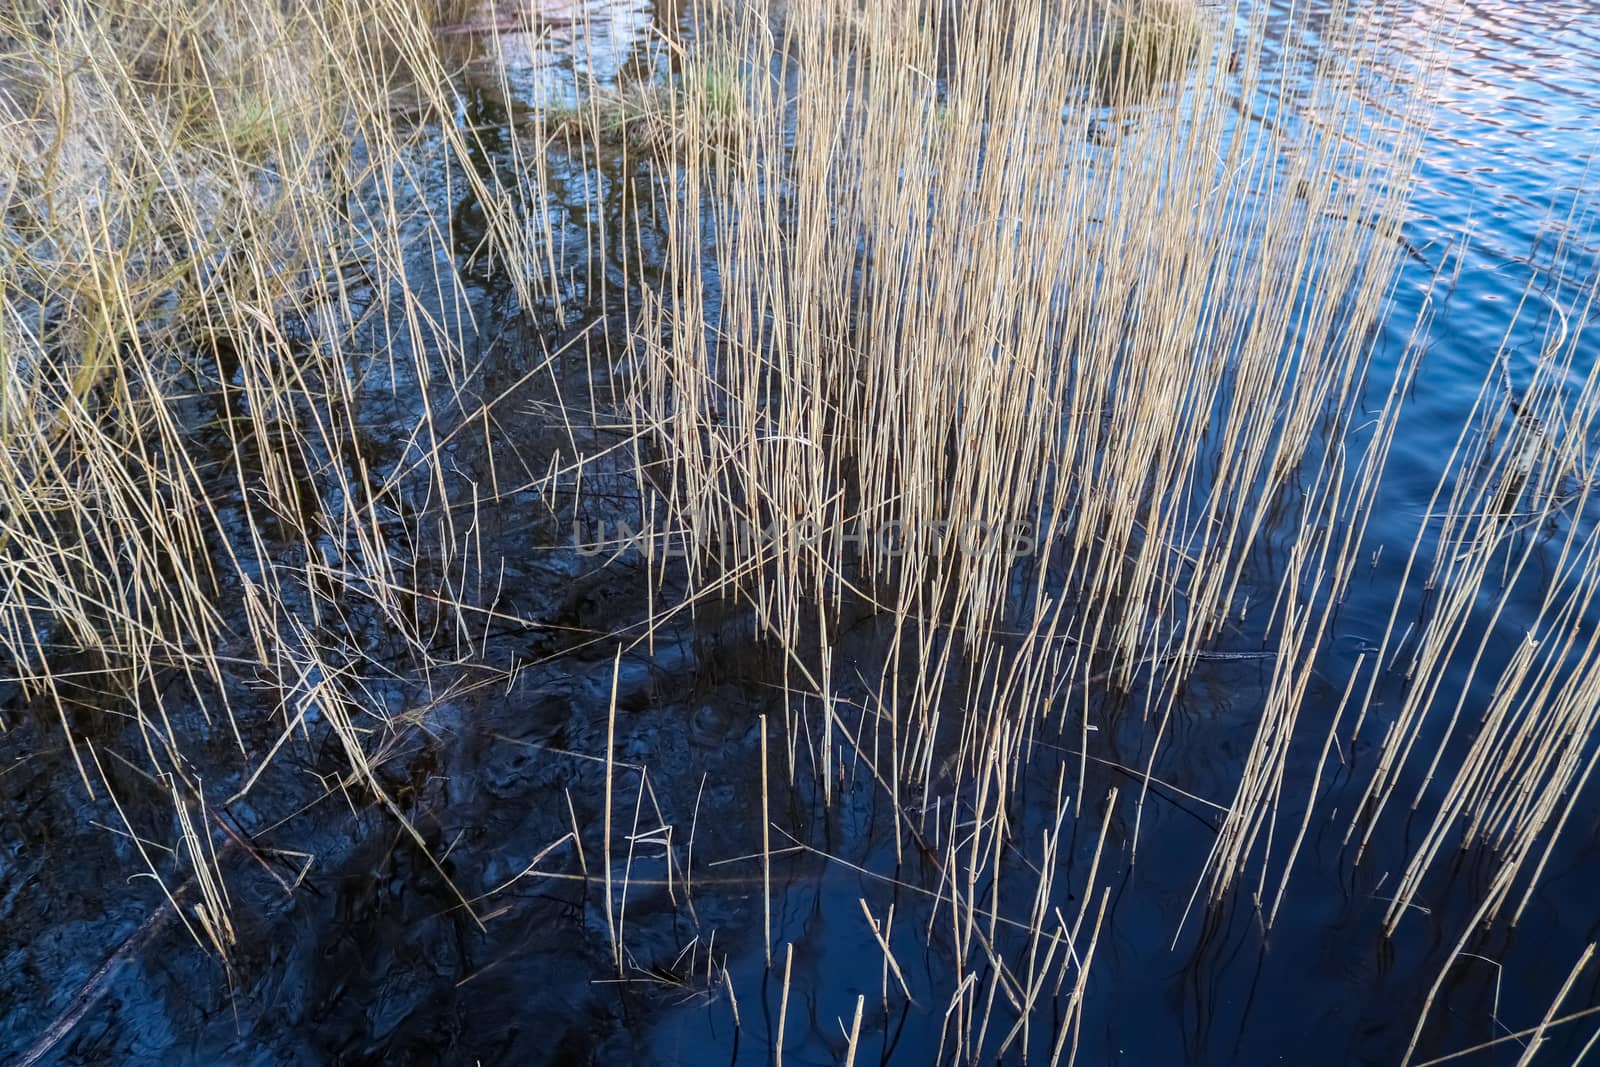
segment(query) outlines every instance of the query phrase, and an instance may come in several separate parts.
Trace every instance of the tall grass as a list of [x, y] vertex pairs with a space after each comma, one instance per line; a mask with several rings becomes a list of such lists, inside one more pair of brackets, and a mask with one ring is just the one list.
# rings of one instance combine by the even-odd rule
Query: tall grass
[[[463, 490], [444, 481], [440, 444], [471, 401], [461, 338], [470, 321], [454, 272], [419, 273], [417, 263], [450, 262], [452, 234], [426, 207], [436, 160], [466, 156], [466, 134], [432, 120], [454, 112], [454, 96], [430, 31], [441, 12], [399, 0], [270, 4], [119, 0], [106, 3], [9, 6], [0, 17], [0, 194], [5, 220], [0, 226], [0, 654], [36, 701], [62, 716], [97, 692], [122, 701], [192, 840], [207, 801], [172, 709], [193, 707], [233, 739], [246, 791], [269, 757], [313, 715], [333, 725], [352, 766], [351, 788], [384, 796], [368, 762], [391, 726], [363, 689], [371, 652], [424, 662], [463, 625], [448, 606], [471, 597], [457, 582], [465, 555], [447, 507]], [[510, 194], [469, 173], [499, 246], [537, 263], [512, 219]], [[373, 406], [395, 405], [402, 386], [406, 400], [390, 417], [412, 431], [384, 449], [371, 441]], [[77, 727], [65, 730], [89, 794], [102, 792]]]
[[[1366, 459], [1327, 447], [1345, 439], [1367, 382], [1368, 338], [1405, 249], [1395, 236], [1421, 125], [1403, 109], [1383, 131], [1344, 83], [1364, 48], [1330, 49], [1307, 63], [1308, 88], [1265, 129], [1238, 120], [1237, 99], [1258, 78], [1260, 25], [1250, 26], [1239, 74], [1228, 14], [1189, 10], [1185, 55], [1160, 88], [1106, 70], [1107, 41], [1134, 33], [1097, 5], [1013, 6], [1001, 22], [964, 9], [791, 3], [781, 26], [712, 13], [699, 33], [761, 73], [778, 54], [779, 75], [748, 77], [752, 129], [727, 158], [691, 159], [675, 174], [668, 225], [681, 289], [664, 294], [641, 332], [653, 345], [635, 399], [640, 428], [661, 439], [672, 470], [655, 479], [680, 518], [693, 570], [730, 572], [776, 640], [801, 648], [803, 607], [864, 596], [895, 620], [886, 683], [905, 662], [927, 665], [912, 689], [885, 700], [892, 782], [929, 779], [946, 656], [985, 663], [996, 627], [1029, 635], [1030, 671], [1071, 680], [1103, 675], [1123, 685], [1154, 660], [1174, 687], [1190, 659], [1247, 607], [1237, 597], [1242, 568], [1293, 485], [1304, 486], [1300, 531], [1275, 612], [1287, 650], [1317, 636], [1301, 605], [1314, 590], [1334, 599], [1348, 574], [1406, 370], [1390, 388]], [[987, 531], [1029, 530], [1038, 548], [1025, 563], [939, 532], [968, 525]], [[751, 540], [741, 530], [803, 527], [821, 537]], [[814, 666], [826, 700], [830, 650], [825, 622]], [[673, 119], [691, 130], [703, 118], [691, 105]], [[1286, 714], [1304, 674], [1283, 680]], [[717, 300], [707, 304], [697, 279], [717, 278]], [[1011, 691], [1044, 715], [1053, 702]], [[1105, 145], [1088, 135], [1105, 126], [1116, 131]]]
[[[91, 795], [109, 781], [71, 713], [86, 689], [110, 691], [135, 724], [202, 898], [197, 938], [225, 955], [233, 928], [207, 820], [213, 805], [172, 707], [193, 704], [237, 750], [232, 797], [246, 795], [312, 716], [330, 724], [349, 768], [339, 784], [411, 827], [375, 771], [399, 731], [371, 690], [380, 659], [434, 670], [478, 664], [493, 558], [477, 519], [510, 498], [494, 477], [494, 406], [467, 351], [473, 311], [453, 261], [458, 234], [428, 206], [464, 182], [484, 219], [475, 257], [509, 280], [521, 309], [623, 306], [620, 419], [643, 510], [685, 553], [688, 603], [650, 601], [654, 626], [719, 596], [747, 605], [761, 639], [787, 657], [780, 764], [771, 766], [761, 717], [761, 836], [770, 966], [773, 789], [816, 789], [828, 805], [858, 781], [891, 813], [896, 869], [949, 954], [939, 1058], [974, 1062], [1028, 1049], [1071, 1061], [1111, 890], [1100, 883], [1126, 814], [1131, 860], [1184, 686], [1199, 661], [1247, 655], [1273, 664], [1193, 907], [1246, 891], [1272, 925], [1347, 741], [1383, 729], [1349, 833], [1353, 863], [1398, 806], [1427, 812], [1383, 923], [1392, 934], [1448, 849], [1483, 842], [1500, 862], [1467, 927], [1522, 909], [1596, 762], [1595, 533], [1588, 512], [1597, 388], [1579, 350], [1595, 287], [1564, 294], [1533, 378], [1515, 391], [1498, 361], [1440, 475], [1383, 638], [1357, 662], [1333, 716], [1307, 715], [1308, 694], [1357, 566], [1428, 330], [1379, 372], [1370, 344], [1408, 249], [1400, 230], [1425, 127], [1426, 59], [1386, 110], [1357, 91], [1372, 66], [1395, 71], [1377, 12], [1337, 10], [1311, 52], [1257, 7], [1125, 2], [794, 0], [767, 8], [709, 0], [669, 52], [673, 77], [545, 99], [506, 150], [518, 179], [502, 181], [462, 122], [440, 27], [470, 23], [472, 8], [388, 0], [282, 3], [111, 0], [16, 7], [0, 18], [0, 518], [0, 656], [62, 722]], [[655, 199], [585, 219], [584, 248], [562, 246], [545, 223], [556, 143], [601, 182], [605, 154], [649, 159]], [[1099, 695], [1133, 694], [1140, 758], [1128, 801], [1086, 795]], [[1536, 586], [1538, 610], [1480, 717], [1454, 671], [1476, 674], [1512, 600]], [[613, 886], [614, 672], [600, 833], [611, 966], [625, 968], [628, 873]], [[885, 963], [882, 1000], [913, 994], [893, 952], [893, 921], [861, 901]], [[1536, 576], [1527, 528], [1566, 521], [1552, 579]], [[452, 462], [458, 434], [482, 431], [491, 454], [485, 479]], [[1096, 842], [1085, 879], [1063, 853], [1087, 802]], [[550, 415], [565, 431], [603, 414], [589, 395]], [[1420, 585], [1435, 595], [1415, 634], [1400, 624]], [[579, 482], [589, 466], [572, 440], [561, 472]], [[870, 641], [842, 633], [863, 612], [880, 623]], [[1289, 770], [1308, 748], [1319, 773], [1295, 782]], [[605, 267], [613, 256], [629, 265], [619, 294]], [[656, 262], [630, 259], [657, 228]]]
[[[735, 544], [738, 524], [813, 523], [826, 534], [816, 550], [778, 554], [776, 572], [742, 556], [722, 562], [756, 582], [773, 631], [793, 641], [798, 599], [836, 600], [847, 582], [846, 534], [902, 523], [910, 540], [895, 564], [874, 541], [862, 545], [861, 575], [897, 612], [951, 616], [978, 642], [1012, 592], [1004, 553], [980, 555], [922, 539], [943, 520], [1044, 531], [1040, 574], [1065, 571], [1064, 587], [1050, 591], [1074, 644], [1113, 652], [1123, 677], [1143, 656], [1198, 647], [1228, 614], [1238, 566], [1325, 418], [1347, 412], [1365, 364], [1364, 342], [1403, 248], [1391, 238], [1418, 132], [1406, 114], [1380, 138], [1341, 81], [1352, 58], [1324, 55], [1300, 110], [1268, 135], [1238, 122], [1219, 18], [1193, 13], [1209, 53], [1155, 98], [1100, 93], [1105, 23], [1097, 6], [1015, 7], [1003, 25], [933, 7], [855, 9], [852, 5], [790, 4], [777, 43], [782, 76], [748, 78], [754, 127], [729, 159], [692, 160], [674, 177], [673, 256], [689, 290], [665, 294], [644, 334], [661, 334], [639, 391], [639, 420], [667, 440], [674, 465], [670, 494], [687, 522], [689, 546]], [[771, 27], [728, 22], [699, 31], [764, 72]], [[713, 272], [721, 286], [714, 306], [701, 306], [694, 280]], [[1090, 129], [1120, 123], [1112, 145], [1092, 144]], [[875, 44], [860, 48], [845, 29], [876, 19], [862, 30]], [[703, 118], [691, 105], [674, 119], [690, 129]]]
[[[960, 961], [985, 913], [978, 887], [1002, 881], [1009, 824], [1004, 797], [1021, 783], [1038, 742], [1076, 728], [1085, 762], [1095, 690], [1146, 674], [1143, 800], [1188, 669], [1252, 613], [1274, 667], [1238, 784], [1198, 889], [1214, 901], [1255, 870], [1253, 895], [1273, 922], [1319, 799], [1322, 769], [1350, 725], [1377, 714], [1376, 685], [1394, 669], [1390, 636], [1360, 666], [1334, 719], [1301, 726], [1307, 692], [1355, 567], [1427, 324], [1385, 377], [1373, 377], [1370, 340], [1407, 247], [1399, 232], [1425, 121], [1419, 91], [1384, 109], [1351, 88], [1367, 63], [1383, 66], [1380, 11], [1340, 32], [1336, 15], [1316, 53], [1291, 53], [1272, 74], [1296, 91], [1265, 92], [1262, 10], [1010, 2], [1002, 19], [972, 7], [794, 0], [769, 20], [738, 6], [704, 5], [695, 40], [742, 57], [750, 122], [726, 156], [689, 157], [672, 174], [666, 199], [673, 287], [656, 295], [639, 333], [648, 347], [634, 396], [635, 423], [668, 457], [649, 485], [667, 501], [696, 583], [745, 597], [821, 712], [819, 777], [831, 791], [834, 759], [866, 763], [896, 818], [897, 848], [942, 851]], [[1428, 583], [1446, 591], [1410, 662], [1404, 707], [1386, 733], [1354, 836], [1380, 817], [1428, 717], [1460, 718], [1467, 693], [1440, 694], [1464, 623], [1513, 532], [1587, 500], [1590, 386], [1567, 390], [1591, 286], [1520, 398], [1485, 382], [1486, 429], [1442, 471], [1436, 565]], [[1505, 849], [1505, 868], [1474, 921], [1492, 916], [1545, 833], [1570, 812], [1595, 757], [1587, 675], [1588, 541], [1574, 525], [1539, 618], [1555, 639], [1532, 637], [1499, 684], [1500, 697], [1454, 770], [1447, 727], [1423, 777], [1456, 776], [1390, 907], [1391, 933], [1445, 840]], [[839, 647], [834, 623], [845, 600], [869, 604], [893, 629], [876, 662]], [[925, 814], [943, 783], [975, 805], [965, 841], [929, 842]], [[947, 527], [1031, 531], [1028, 559], [965, 545]], [[838, 700], [843, 655], [877, 693], [864, 710]], [[1317, 781], [1287, 781], [1291, 752], [1320, 742]], [[1024, 1020], [1027, 983], [981, 947]], [[1254, 602], [1244, 579], [1268, 547], [1277, 572]], [[951, 1002], [975, 1059], [987, 1025]], [[709, 120], [689, 101], [670, 120], [691, 133]], [[1241, 100], [1275, 102], [1270, 120], [1241, 120]], [[1500, 598], [1515, 596], [1526, 542]]]

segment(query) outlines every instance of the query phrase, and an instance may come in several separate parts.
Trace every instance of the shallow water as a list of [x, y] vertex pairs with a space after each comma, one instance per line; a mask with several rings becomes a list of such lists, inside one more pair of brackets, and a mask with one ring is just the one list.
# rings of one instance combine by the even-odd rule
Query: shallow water
[[[336, 795], [296, 814], [304, 772], [327, 771], [328, 752], [296, 750], [233, 817], [268, 846], [316, 855], [301, 886], [285, 893], [294, 871], [233, 860], [242, 950], [227, 974], [173, 927], [157, 929], [46, 1063], [769, 1063], [780, 1007], [784, 946], [794, 944], [783, 1062], [837, 1063], [858, 994], [866, 997], [860, 1062], [933, 1063], [950, 990], [949, 959], [928, 936], [928, 873], [912, 855], [897, 873], [888, 817], [859, 780], [824, 814], [800, 753], [796, 790], [778, 790], [774, 819], [814, 848], [783, 854], [772, 871], [777, 972], [768, 974], [762, 949], [759, 838], [759, 715], [782, 719], [782, 664], [734, 615], [686, 617], [619, 662], [616, 831], [635, 835], [623, 921], [629, 979], [611, 982], [609, 935], [595, 865], [614, 646], [586, 639], [646, 614], [646, 582], [637, 559], [606, 566], [560, 549], [566, 534], [532, 492], [503, 502], [487, 536], [510, 557], [495, 586], [508, 612], [570, 629], [498, 632], [488, 643], [491, 664], [525, 663], [513, 682], [457, 691], [437, 704], [390, 783], [459, 888], [491, 916], [479, 931], [422, 855], [380, 811], [352, 809]], [[1271, 665], [1240, 660], [1198, 666], [1155, 771], [1202, 802], [1168, 796], [1145, 807], [1137, 863], [1125, 853], [1132, 809], [1119, 807], [1098, 885], [1111, 887], [1104, 936], [1090, 975], [1079, 1063], [1393, 1063], [1401, 1057], [1427, 992], [1493, 869], [1481, 849], [1466, 853], [1425, 885], [1429, 908], [1385, 941], [1379, 926], [1395, 856], [1426, 827], [1388, 819], [1360, 866], [1341, 844], [1343, 819], [1314, 824], [1282, 919], [1268, 937], [1243, 892], [1213, 913], [1186, 913], [1217, 814], [1202, 803], [1228, 801]], [[1313, 724], [1330, 716], [1359, 651], [1382, 632], [1405, 557], [1442, 465], [1508, 328], [1512, 389], [1522, 387], [1553, 313], [1596, 275], [1600, 254], [1585, 226], [1560, 227], [1598, 207], [1589, 170], [1600, 103], [1600, 11], [1585, 3], [1459, 4], [1459, 29], [1431, 96], [1438, 103], [1404, 233], [1411, 248], [1377, 346], [1376, 380], [1390, 374], [1427, 299], [1435, 316], [1368, 537], [1383, 553], [1358, 574], [1303, 714]], [[162, 908], [132, 849], [77, 792], [53, 713], [15, 708], [0, 744], [1, 1061], [21, 1057], [103, 960]], [[1564, 973], [1600, 928], [1600, 793], [1580, 806], [1521, 926], [1486, 930], [1442, 987], [1421, 1052], [1435, 1056], [1538, 1023]], [[590, 260], [583, 235], [598, 219], [618, 228], [633, 177], [609, 160], [597, 176], [553, 157], [554, 226], [573, 248], [568, 308], [524, 313], [506, 281], [466, 265], [481, 332], [486, 396], [533, 364], [529, 334], [552, 346], [585, 330], [620, 337], [628, 292], [604, 289], [621, 264]], [[680, 16], [630, 4], [588, 48], [506, 35], [502, 62], [468, 67], [461, 120], [487, 130], [482, 166], [515, 176], [491, 131], [560, 94], [575, 65], [604, 77], [663, 62], [650, 35]], [[576, 357], [530, 385], [501, 430], [535, 469], [559, 444], [533, 405], [592, 383], [591, 365]], [[1111, 760], [1142, 765], [1137, 701], [1108, 695], [1095, 720]], [[371, 410], [374, 466], [401, 464], [412, 413], [402, 398]], [[1070, 842], [1063, 910], [1078, 908], [1102, 810], [1087, 802]], [[884, 998], [883, 954], [866, 933], [860, 901], [881, 918], [895, 905], [893, 946], [911, 996]], [[1076, 789], [1076, 758], [1037, 757], [1022, 807], [1047, 820], [1059, 761]], [[474, 202], [440, 177], [458, 246], [465, 258], [482, 236]], [[1569, 1063], [1595, 1030], [1582, 1022], [1555, 1031], [1539, 1062]], [[591, 500], [629, 499], [632, 475], [600, 465], [586, 479]], [[582, 864], [569, 842], [538, 865], [558, 877], [517, 876], [575, 823], [586, 831]], [[1084, 797], [1137, 789], [1125, 773], [1090, 764]], [[431, 703], [421, 684], [396, 679], [380, 695], [398, 709]], [[679, 854], [693, 829], [692, 884], [663, 861], [666, 825]], [[1440, 4], [1420, 5], [1396, 32], [1420, 45]], [[1600, 1003], [1592, 969], [1567, 1000], [1568, 1011]], [[885, 639], [866, 618], [850, 638], [865, 659]], [[1515, 1042], [1465, 1063], [1515, 1061]], [[483, 460], [465, 443], [454, 459], [467, 470]], [[1047, 1061], [1051, 1033], [1027, 1039]]]

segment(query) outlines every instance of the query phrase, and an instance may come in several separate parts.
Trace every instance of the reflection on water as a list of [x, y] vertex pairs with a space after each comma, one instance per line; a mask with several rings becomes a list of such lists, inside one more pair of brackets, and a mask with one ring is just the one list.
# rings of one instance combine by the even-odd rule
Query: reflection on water
[[[1432, 96], [1437, 103], [1429, 145], [1422, 160], [1412, 226], [1429, 242], [1438, 246], [1467, 234], [1471, 240], [1458, 292], [1464, 299], [1451, 310], [1481, 324], [1486, 338], [1495, 338], [1494, 324], [1504, 328], [1522, 291], [1536, 273], [1552, 271], [1557, 245], [1570, 238], [1594, 240], [1582, 222], [1597, 206], [1592, 167], [1595, 144], [1595, 91], [1600, 82], [1600, 18], [1591, 4], [1550, 2], [1534, 4], [1490, 3], [1431, 4], [1429, 10], [1455, 22]], [[1564, 277], [1545, 277], [1539, 284], [1568, 289], [1592, 276], [1598, 251], [1592, 246], [1574, 249]], [[1427, 31], [1421, 19], [1398, 28], [1420, 36]]]
[[585, 86], [614, 84], [629, 65], [650, 69], [647, 57], [663, 29], [675, 29], [672, 5], [658, 5], [646, 0], [590, 0], [539, 7], [540, 17], [526, 28], [519, 26], [498, 31], [451, 35], [443, 40], [447, 53], [460, 61], [464, 85], [499, 96], [514, 115], [530, 108], [576, 105]]

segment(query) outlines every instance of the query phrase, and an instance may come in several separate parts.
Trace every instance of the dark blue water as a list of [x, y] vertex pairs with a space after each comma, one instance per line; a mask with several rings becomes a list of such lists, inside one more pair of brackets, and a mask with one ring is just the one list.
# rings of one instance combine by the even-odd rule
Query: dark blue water
[[[233, 858], [242, 949], [226, 972], [171, 927], [139, 934], [163, 907], [126, 843], [102, 828], [106, 813], [76, 794], [52, 715], [18, 713], [0, 741], [0, 961], [0, 1062], [21, 1057], [120, 945], [136, 948], [44, 1063], [772, 1063], [787, 945], [794, 945], [783, 1063], [838, 1063], [858, 995], [865, 1003], [857, 1063], [950, 1063], [953, 967], [936, 871], [914, 852], [896, 865], [888, 815], [870, 782], [857, 781], [825, 812], [801, 762], [796, 789], [775, 789], [773, 820], [805, 845], [774, 837], [773, 972], [763, 953], [757, 715], [781, 719], [783, 664], [734, 613], [686, 618], [620, 661], [615, 834], [637, 833], [623, 922], [624, 976], [616, 980], [596, 865], [613, 643], [588, 640], [646, 614], [645, 574], [627, 558], [602, 571], [557, 549], [571, 515], [544, 520], [534, 491], [505, 500], [487, 536], [508, 561], [498, 592], [507, 614], [556, 622], [561, 634], [508, 627], [487, 642], [492, 665], [523, 664], [515, 679], [445, 698], [391, 786], [468, 896], [503, 888], [480, 907], [487, 929], [469, 922], [423, 856], [380, 814], [324, 799], [307, 811], [294, 773], [267, 783], [234, 818], [265, 847], [317, 856], [293, 894], [245, 858]], [[1404, 1053], [1426, 997], [1496, 867], [1484, 848], [1444, 856], [1393, 939], [1382, 936], [1384, 901], [1430, 813], [1388, 812], [1361, 864], [1342, 841], [1378, 735], [1368, 731], [1330, 773], [1280, 920], [1268, 934], [1246, 888], [1210, 910], [1188, 906], [1259, 713], [1270, 663], [1203, 662], [1185, 688], [1155, 773], [1184, 792], [1151, 799], [1142, 814], [1137, 862], [1129, 849], [1138, 781], [1104, 764], [1089, 765], [1081, 817], [1068, 821], [1054, 902], [1068, 918], [1110, 889], [1086, 992], [1079, 1063], [1396, 1063]], [[1447, 58], [1427, 84], [1434, 108], [1403, 233], [1410, 248], [1375, 347], [1373, 380], [1388, 381], [1425, 309], [1430, 323], [1368, 536], [1377, 563], [1359, 570], [1307, 697], [1303, 720], [1318, 739], [1360, 651], [1380, 638], [1428, 502], [1483, 383], [1523, 390], [1559, 310], [1580, 330], [1575, 307], [1600, 268], [1591, 162], [1600, 107], [1600, 9], [1583, 3], [1416, 5], [1391, 18], [1398, 56], [1375, 80], [1401, 79], [1447, 18]], [[1486, 927], [1447, 970], [1418, 1057], [1439, 1056], [1536, 1025], [1581, 949], [1600, 935], [1600, 793], [1582, 799], [1520, 925]], [[525, 310], [492, 271], [464, 267], [482, 316], [487, 394], [521, 376], [543, 345], [625, 332], [629, 293], [616, 263], [569, 266], [569, 307]], [[509, 99], [495, 78], [467, 79], [462, 120], [487, 130], [479, 166], [511, 183], [518, 177], [492, 129], [560, 90], [570, 62], [510, 62]], [[555, 155], [549, 225], [577, 247], [597, 220], [620, 232], [637, 175], [606, 159], [595, 172]], [[532, 386], [501, 429], [530, 458], [557, 447], [537, 407], [590, 382], [590, 365], [575, 358]], [[1077, 758], [1039, 748], [1022, 794], [1018, 857], [1038, 863], [1040, 821], [1053, 814], [1058, 769], [1078, 791]], [[583, 53], [602, 76], [660, 61], [646, 31], [675, 20], [638, 6], [607, 31], [608, 49]], [[1143, 766], [1141, 699], [1108, 693], [1093, 711], [1107, 761]], [[1537, 1062], [1571, 1063], [1594, 1034], [1600, 1017], [1557, 1027]], [[861, 902], [881, 921], [894, 906], [893, 948], [911, 997], [902, 996], [865, 924]], [[1532, 596], [1512, 601], [1487, 661], [1502, 663], [1533, 616]], [[634, 482], [621, 463], [590, 476], [592, 498], [627, 500]], [[1108, 790], [1121, 791], [1096, 883], [1086, 883]], [[1600, 1004], [1600, 976], [1591, 965], [1564, 1002], [1568, 1012]], [[1030, 1062], [1048, 1062], [1055, 1037], [1050, 1010], [1035, 1013]], [[1311, 18], [1270, 22], [1279, 37], [1326, 32], [1331, 13], [1313, 6]], [[399, 708], [430, 703], [421, 681], [395, 679], [380, 691]], [[474, 203], [450, 203], [463, 257], [473, 249]], [[286, 755], [296, 774], [336, 771], [314, 746]], [[1033, 882], [1004, 885], [1004, 914], [1026, 916]], [[1316, 770], [1314, 744], [1290, 758], [1296, 797]], [[559, 843], [531, 877], [515, 876], [578, 823], [586, 854]], [[1508, 1040], [1462, 1063], [1515, 1063], [1523, 1044]], [[375, 432], [374, 453], [394, 464], [405, 434]], [[864, 660], [883, 646], [869, 618], [854, 640]], [[1459, 686], [1481, 707], [1495, 669]], [[1380, 686], [1378, 718], [1403, 697], [1402, 681]], [[996, 947], [1013, 959], [1027, 934], [1001, 929]], [[669, 874], [658, 831], [669, 823], [678, 864]], [[1422, 618], [1428, 597], [1417, 589], [1400, 619]], [[979, 968], [971, 996], [981, 1007], [991, 976]], [[773, 779], [788, 782], [781, 750], [773, 749]], [[1013, 1017], [1001, 1003], [992, 1026], [1003, 1034]], [[1586, 332], [1578, 373], [1597, 350]], [[603, 298], [596, 269], [618, 282]]]

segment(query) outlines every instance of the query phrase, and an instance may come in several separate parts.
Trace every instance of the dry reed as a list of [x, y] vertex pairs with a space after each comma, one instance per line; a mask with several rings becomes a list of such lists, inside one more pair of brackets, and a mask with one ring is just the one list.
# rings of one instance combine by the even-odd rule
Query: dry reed
[[[483, 213], [482, 259], [511, 278], [520, 305], [564, 311], [568, 288], [608, 297], [607, 256], [628, 262], [648, 215], [662, 231], [660, 268], [628, 314], [624, 420], [644, 519], [685, 546], [690, 604], [734, 596], [786, 661], [788, 784], [805, 750], [826, 807], [858, 781], [891, 812], [897, 874], [950, 959], [939, 1060], [975, 1062], [1035, 1048], [1072, 1062], [1110, 891], [1101, 885], [1119, 795], [1106, 798], [1086, 879], [1063, 854], [1090, 777], [1090, 705], [1101, 689], [1141, 690], [1142, 753], [1125, 850], [1131, 863], [1185, 679], [1249, 610], [1273, 668], [1195, 900], [1217, 901], [1246, 879], [1268, 925], [1279, 916], [1335, 751], [1368, 728], [1385, 730], [1347, 838], [1357, 862], [1396, 805], [1427, 812], [1383, 922], [1392, 934], [1450, 848], [1484, 842], [1499, 861], [1417, 1023], [1477, 924], [1522, 911], [1593, 773], [1600, 701], [1596, 526], [1567, 522], [1530, 631], [1504, 664], [1487, 655], [1535, 575], [1530, 527], [1589, 509], [1600, 377], [1578, 359], [1596, 288], [1563, 294], [1530, 382], [1513, 395], [1496, 364], [1441, 471], [1380, 643], [1357, 660], [1330, 720], [1302, 723], [1310, 685], [1358, 562], [1429, 324], [1381, 379], [1368, 344], [1408, 248], [1398, 233], [1426, 121], [1420, 91], [1379, 112], [1350, 85], [1383, 44], [1361, 33], [1276, 62], [1303, 81], [1268, 124], [1242, 114], [1269, 74], [1260, 8], [1009, 0], [1004, 12], [934, 0], [792, 0], [769, 11], [710, 0], [698, 7], [675, 84], [575, 85], [572, 105], [536, 100], [531, 135], [505, 149], [528, 183], [506, 186], [471, 165], [475, 133], [460, 126], [436, 28], [466, 15], [395, 0], [268, 5], [115, 0], [0, 16], [1, 197], [8, 209], [0, 273], [0, 653], [67, 728], [73, 692], [56, 661], [62, 649], [92, 650], [145, 736], [200, 898], [198, 939], [223, 954], [233, 937], [201, 786], [154, 678], [181, 678], [185, 700], [229, 727], [243, 795], [313, 716], [329, 725], [350, 768], [340, 787], [377, 804], [424, 845], [373, 769], [396, 732], [353, 653], [376, 628], [415, 664], [473, 660], [488, 613], [479, 512], [506, 498], [491, 457], [486, 489], [450, 465], [457, 434], [493, 423], [461, 341], [472, 320], [459, 277], [415, 267], [454, 254], [452, 225], [426, 212], [428, 161], [455, 163]], [[588, 163], [610, 150], [653, 157], [657, 194], [616, 232], [597, 215], [576, 251], [538, 227], [554, 141]], [[670, 896], [677, 862], [670, 823], [639, 833], [649, 780], [642, 767], [620, 896], [612, 884], [619, 648], [611, 670], [600, 837], [608, 947], [619, 979], [635, 843], [662, 844]], [[772, 968], [772, 805], [766, 714], [759, 716], [764, 961]], [[603, 417], [593, 395], [553, 413], [572, 445], [538, 484], [580, 486], [599, 461], [572, 442], [576, 419]], [[1057, 761], [1049, 814], [1019, 815], [1014, 802], [1057, 741], [1075, 743], [1077, 783]], [[913, 990], [895, 955], [892, 904], [882, 927], [858, 897], [883, 961], [882, 1001]], [[362, 439], [382, 402], [415, 429], [381, 465]], [[877, 616], [887, 634], [865, 664], [840, 636], [847, 607]], [[668, 564], [651, 543], [645, 645], [687, 606], [656, 601]], [[236, 706], [240, 689], [276, 694], [269, 731]], [[1527, 1048], [1534, 1053], [1593, 951], [1580, 957]], [[1435, 594], [1417, 634], [1398, 629], [1418, 584]], [[776, 1053], [781, 1062], [795, 946], [785, 953]], [[1264, 550], [1277, 550], [1263, 605], [1248, 581]], [[679, 886], [692, 911], [692, 865], [698, 797]], [[1398, 667], [1407, 684], [1396, 711], [1377, 698]], [[571, 794], [566, 809], [583, 879], [590, 877]], [[857, 1055], [865, 996], [857, 996], [845, 1057]], [[395, 71], [424, 121], [397, 115]], [[1293, 782], [1291, 761], [1309, 745], [1317, 774]], [[1467, 708], [1479, 671], [1492, 674], [1487, 706]], [[1070, 923], [1056, 905], [1070, 881], [1082, 900]]]

